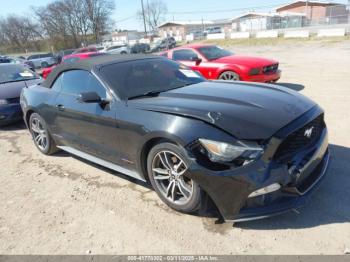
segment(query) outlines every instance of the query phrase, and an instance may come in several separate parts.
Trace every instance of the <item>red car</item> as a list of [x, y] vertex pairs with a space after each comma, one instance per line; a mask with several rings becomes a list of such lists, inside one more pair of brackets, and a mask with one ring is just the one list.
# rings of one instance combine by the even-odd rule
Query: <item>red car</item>
[[192, 44], [173, 49], [159, 54], [161, 55], [180, 62], [194, 70], [200, 72], [206, 79], [234, 80], [260, 82], [275, 82], [281, 77], [281, 72], [278, 68], [279, 64], [278, 61], [257, 57], [253, 57], [236, 55], [229, 51], [214, 45]]
[[[92, 52], [88, 52], [84, 53], [79, 53], [75, 54], [67, 55], [63, 57], [61, 63], [67, 64], [68, 63], [72, 63], [79, 60], [86, 59], [90, 58], [91, 57], [103, 54], [104, 53]], [[43, 69], [42, 74], [42, 76], [45, 80], [47, 77], [56, 66], [55, 64], [54, 66], [53, 66]]]

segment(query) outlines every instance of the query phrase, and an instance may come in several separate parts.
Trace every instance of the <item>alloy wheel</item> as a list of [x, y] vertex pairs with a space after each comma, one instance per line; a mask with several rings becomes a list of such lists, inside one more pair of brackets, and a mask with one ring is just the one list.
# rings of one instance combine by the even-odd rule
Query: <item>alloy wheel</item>
[[47, 149], [48, 145], [48, 136], [46, 131], [43, 125], [39, 119], [35, 117], [35, 118], [32, 119], [31, 124], [31, 129], [33, 136], [34, 140], [36, 144], [39, 148], [40, 150], [44, 151]]
[[181, 205], [187, 204], [191, 200], [193, 193], [193, 181], [185, 175], [188, 169], [186, 163], [176, 154], [170, 151], [162, 151], [157, 153], [153, 160], [152, 165], [152, 171], [154, 180], [157, 187], [162, 195], [170, 202], [174, 204]]
[[221, 74], [219, 79], [221, 80], [234, 81], [239, 81], [239, 75], [234, 72], [228, 71], [226, 72], [225, 72]]

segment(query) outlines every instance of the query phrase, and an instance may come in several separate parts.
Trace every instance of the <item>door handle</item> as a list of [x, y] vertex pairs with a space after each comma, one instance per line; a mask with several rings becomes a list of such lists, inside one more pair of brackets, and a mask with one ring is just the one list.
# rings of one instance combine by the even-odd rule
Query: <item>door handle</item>
[[56, 108], [61, 111], [64, 111], [65, 109], [65, 108], [62, 104], [58, 104], [57, 106], [56, 104]]

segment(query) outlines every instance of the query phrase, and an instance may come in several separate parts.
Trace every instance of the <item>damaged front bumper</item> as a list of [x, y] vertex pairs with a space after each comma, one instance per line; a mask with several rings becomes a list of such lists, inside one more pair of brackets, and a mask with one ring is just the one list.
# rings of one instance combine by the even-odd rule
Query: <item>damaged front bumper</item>
[[[318, 184], [325, 175], [328, 165], [330, 156], [328, 148], [328, 134], [326, 126], [315, 144], [296, 153], [293, 157], [293, 163], [280, 163], [274, 159], [274, 155], [278, 147], [282, 142], [283, 138], [272, 138], [263, 157], [259, 160], [241, 167], [220, 171], [212, 171], [195, 164], [191, 168], [191, 176], [210, 197], [215, 204], [224, 220], [238, 222], [259, 219], [267, 217], [288, 211], [304, 205], [310, 194], [316, 189]], [[321, 113], [319, 110], [313, 110], [294, 123], [296, 125], [307, 122]], [[276, 187], [270, 192], [252, 197], [252, 193], [262, 188], [270, 186], [276, 184], [280, 185], [279, 189]]]

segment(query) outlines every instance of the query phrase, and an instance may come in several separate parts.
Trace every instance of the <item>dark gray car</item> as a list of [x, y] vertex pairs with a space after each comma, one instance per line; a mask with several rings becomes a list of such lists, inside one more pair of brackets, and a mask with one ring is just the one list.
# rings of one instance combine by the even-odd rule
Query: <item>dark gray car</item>
[[39, 75], [30, 70], [22, 65], [18, 64], [5, 64], [0, 64], [0, 127], [17, 121], [22, 120], [22, 113], [20, 105], [20, 94], [23, 88], [31, 85], [40, 83], [42, 80]]

